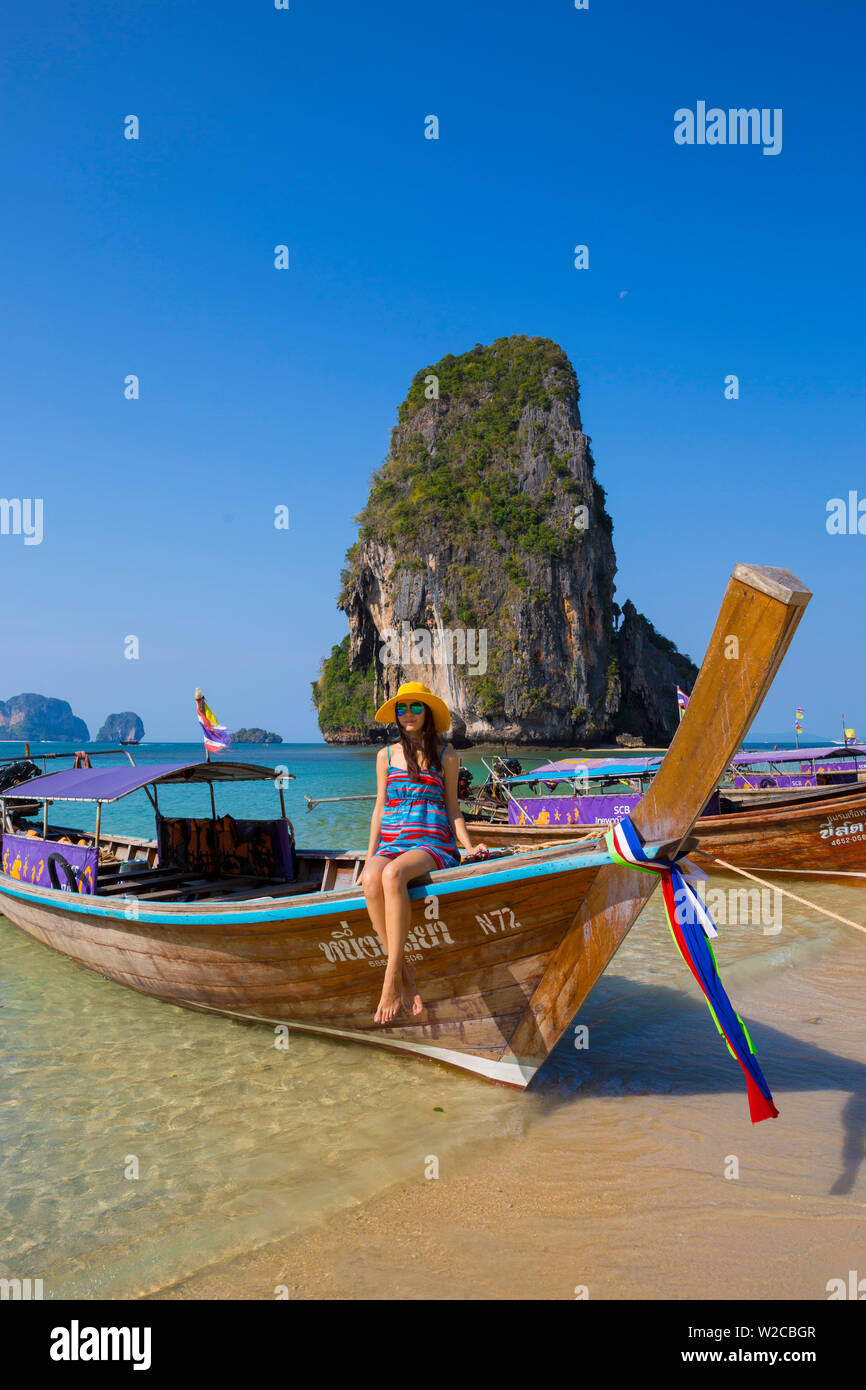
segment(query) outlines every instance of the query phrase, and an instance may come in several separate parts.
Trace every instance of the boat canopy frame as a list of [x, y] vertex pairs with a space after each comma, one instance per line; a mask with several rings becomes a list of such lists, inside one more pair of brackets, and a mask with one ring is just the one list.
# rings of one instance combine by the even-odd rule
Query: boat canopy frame
[[45, 775], [7, 790], [2, 799], [49, 801], [57, 800], [96, 803], [110, 803], [121, 799], [135, 791], [158, 785], [197, 785], [218, 782], [253, 781], [268, 781], [281, 784], [285, 780], [294, 780], [294, 775], [286, 772], [275, 773], [275, 769], [256, 764], [204, 762], [183, 764], [160, 764], [70, 769]]
[[209, 785], [213, 821], [217, 819], [213, 784], [244, 781], [268, 781], [275, 785], [279, 793], [282, 820], [287, 822], [293, 842], [293, 829], [287, 815], [283, 787], [286, 780], [295, 780], [294, 774], [261, 765], [230, 762], [218, 763], [209, 760], [183, 764], [122, 765], [103, 768], [74, 768], [48, 774], [7, 790], [0, 797], [0, 827], [6, 831], [6, 800], [43, 802], [43, 839], [48, 837], [47, 815], [49, 805], [56, 801], [64, 801], [96, 804], [94, 843], [98, 846], [101, 830], [102, 804], [116, 802], [138, 790], [144, 790], [157, 816], [159, 812], [157, 788], [161, 785]]

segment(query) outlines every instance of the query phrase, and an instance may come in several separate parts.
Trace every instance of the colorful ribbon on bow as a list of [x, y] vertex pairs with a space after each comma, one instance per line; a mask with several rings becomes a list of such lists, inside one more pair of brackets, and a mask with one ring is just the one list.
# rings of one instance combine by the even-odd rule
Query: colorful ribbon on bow
[[778, 1115], [770, 1090], [758, 1064], [747, 1030], [730, 1002], [722, 984], [710, 940], [717, 932], [704, 904], [684, 876], [682, 867], [700, 873], [679, 856], [674, 860], [648, 859], [636, 830], [628, 816], [606, 834], [605, 842], [613, 861], [641, 871], [654, 873], [660, 878], [668, 922], [676, 945], [703, 992], [718, 1030], [725, 1039], [729, 1051], [743, 1069], [746, 1079], [751, 1119], [753, 1123]]

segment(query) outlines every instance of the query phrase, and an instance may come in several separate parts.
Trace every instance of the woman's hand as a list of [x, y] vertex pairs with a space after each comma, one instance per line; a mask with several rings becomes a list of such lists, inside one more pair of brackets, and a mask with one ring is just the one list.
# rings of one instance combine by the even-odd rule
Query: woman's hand
[[482, 860], [488, 858], [490, 853], [488, 847], [483, 843], [475, 846], [469, 857], [472, 859]]

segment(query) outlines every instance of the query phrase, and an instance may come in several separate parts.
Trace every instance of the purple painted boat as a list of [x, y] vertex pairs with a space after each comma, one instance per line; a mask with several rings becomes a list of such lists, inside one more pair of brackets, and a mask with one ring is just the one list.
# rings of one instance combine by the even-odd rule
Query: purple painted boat
[[859, 745], [829, 746], [782, 750], [741, 752], [732, 759], [733, 776], [730, 783], [735, 789], [799, 788], [850, 784], [866, 778], [866, 746]]
[[[660, 757], [571, 759], [546, 764], [520, 776], [501, 780], [508, 793], [508, 824], [549, 828], [594, 826], [620, 822], [641, 800], [661, 764]], [[736, 754], [720, 789], [745, 791], [806, 789], [827, 786], [840, 786], [866, 780], [866, 747], [858, 745], [828, 746], [790, 750], [747, 751]], [[708, 816], [721, 814], [720, 795], [717, 790], [701, 814]]]
[[[620, 758], [567, 759], [544, 765], [520, 776], [502, 780], [508, 791], [508, 823], [512, 825], [531, 825], [549, 828], [604, 825], [619, 822], [637, 806], [648, 789], [661, 764], [661, 757], [645, 757], [626, 759]], [[719, 803], [715, 793], [703, 814], [714, 814]], [[532, 790], [547, 790], [551, 795], [519, 795]]]
[[513, 825], [534, 825], [540, 827], [556, 828], [571, 825], [579, 826], [606, 825], [617, 822], [630, 813], [642, 798], [643, 793], [624, 792], [619, 795], [599, 795], [555, 796], [543, 798], [524, 798], [509, 803], [508, 822]]

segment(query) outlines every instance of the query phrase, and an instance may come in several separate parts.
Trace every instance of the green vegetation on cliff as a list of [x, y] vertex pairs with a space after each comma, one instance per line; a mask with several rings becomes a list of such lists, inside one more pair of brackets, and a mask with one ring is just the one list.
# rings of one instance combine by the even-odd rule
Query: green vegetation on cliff
[[350, 637], [347, 633], [342, 642], [332, 648], [330, 656], [323, 660], [319, 679], [312, 683], [312, 703], [317, 712], [319, 725], [323, 733], [350, 730], [364, 731], [371, 724], [375, 711], [374, 698], [374, 673], [372, 664], [365, 670], [349, 670]]
[[[577, 378], [565, 352], [552, 340], [521, 335], [497, 339], [490, 345], [476, 344], [472, 350], [458, 356], [449, 353], [435, 366], [423, 368], [416, 373], [406, 399], [399, 408], [398, 419], [403, 426], [426, 401], [427, 378], [431, 375], [438, 377], [440, 401], [459, 396], [471, 404], [493, 403], [501, 413], [502, 434], [517, 426], [522, 409], [529, 404], [548, 411], [552, 400], [566, 402], [579, 396]], [[558, 373], [557, 379], [550, 385], [544, 384], [551, 368]]]
[[[391, 545], [403, 567], [421, 566], [417, 546], [436, 534], [458, 548], [470, 549], [479, 530], [497, 539], [497, 548], [508, 553], [504, 571], [519, 588], [526, 586], [519, 554], [561, 560], [581, 544], [581, 532], [566, 522], [572, 506], [582, 502], [593, 507], [598, 521], [610, 531], [602, 489], [584, 498], [565, 457], [557, 456], [553, 442], [545, 436], [545, 425], [522, 420], [527, 407], [548, 413], [556, 401], [567, 407], [576, 405], [579, 394], [575, 373], [563, 349], [548, 339], [518, 336], [501, 339], [457, 357], [451, 354], [416, 374], [399, 412], [389, 457], [373, 477], [369, 500], [358, 518], [360, 543], [373, 538]], [[516, 467], [528, 447], [534, 447], [547, 458], [551, 472], [545, 489], [534, 497], [527, 492]], [[431, 448], [421, 426], [429, 425], [430, 411], [447, 420], [447, 428], [438, 432]], [[352, 579], [360, 545], [351, 547], [342, 576], [344, 591]], [[428, 397], [433, 377], [438, 384], [438, 396]]]

